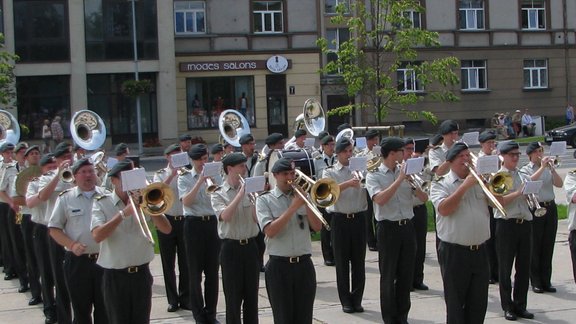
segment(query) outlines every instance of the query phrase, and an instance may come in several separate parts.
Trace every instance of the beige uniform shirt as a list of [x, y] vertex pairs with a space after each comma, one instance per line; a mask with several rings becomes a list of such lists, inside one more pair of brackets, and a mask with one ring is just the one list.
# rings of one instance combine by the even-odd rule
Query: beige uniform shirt
[[439, 166], [444, 162], [446, 161], [446, 154], [449, 148], [444, 144], [442, 144], [442, 145], [436, 148], [429, 151], [429, 160], [430, 170], [434, 170], [434, 168]]
[[[45, 216], [47, 223], [54, 208], [57, 199], [60, 193], [65, 190], [73, 187], [75, 185], [72, 183], [64, 183], [60, 179], [54, 191], [46, 202], [46, 216]], [[39, 182], [39, 191], [46, 187], [51, 180], [56, 176], [58, 176], [55, 171], [50, 171], [40, 177]]]
[[[508, 204], [503, 206], [505, 208], [507, 216], [505, 216], [496, 208], [494, 208], [494, 218], [511, 218], [524, 219], [530, 221], [533, 219], [532, 214], [529, 209], [525, 196], [520, 196]], [[509, 192], [513, 192], [518, 190], [522, 185], [524, 181], [529, 180], [528, 177], [517, 171], [519, 170], [509, 170], [502, 166], [499, 172], [509, 172], [513, 179], [513, 188], [510, 189]]]
[[224, 182], [221, 189], [211, 195], [211, 203], [215, 213], [218, 218], [218, 233], [220, 238], [225, 239], [231, 239], [238, 240], [251, 238], [256, 236], [259, 231], [258, 225], [255, 219], [255, 209], [246, 194], [238, 207], [235, 211], [234, 215], [230, 221], [226, 222], [220, 219], [220, 215], [229, 204], [236, 196], [239, 188], [232, 188], [228, 182]]
[[315, 175], [317, 180], [318, 179], [323, 178], [323, 171], [328, 167], [332, 166], [337, 162], [335, 154], [331, 155], [333, 156], [329, 156], [324, 153], [322, 153], [319, 157], [314, 159]]
[[[404, 219], [412, 219], [414, 215], [413, 212], [413, 200], [414, 194], [410, 184], [404, 180], [395, 193], [386, 204], [382, 205], [374, 203], [374, 213], [376, 220], [381, 221], [383, 220], [396, 221]], [[391, 186], [392, 184], [398, 176], [400, 172], [398, 168], [390, 169], [383, 164], [376, 170], [378, 171], [368, 173], [366, 179], [366, 188], [370, 197], [372, 197], [382, 191]]]
[[[0, 191], [4, 191], [9, 197], [10, 195], [10, 189], [11, 183], [13, 183], [18, 171], [16, 167], [16, 163], [12, 161], [12, 163], [7, 165], [3, 165], [3, 168], [1, 169], [0, 170], [3, 170], [3, 174], [0, 174]], [[4, 202], [6, 203], [7, 202], [0, 198], [0, 202]]]
[[[339, 198], [335, 204], [326, 208], [327, 212], [334, 212], [347, 214], [358, 213], [367, 209], [366, 188], [348, 188], [340, 192]], [[343, 166], [340, 162], [336, 162], [334, 166], [324, 169], [322, 178], [330, 178], [335, 180], [339, 184], [351, 179], [354, 177], [351, 171], [347, 166]]]
[[[165, 214], [172, 216], [179, 216], [183, 214], [183, 210], [182, 203], [180, 199], [175, 199], [170, 210], [167, 210]], [[166, 168], [158, 170], [154, 175], [153, 182], [164, 182], [165, 179], [168, 178], [172, 171], [170, 167], [166, 167]], [[172, 179], [169, 185], [173, 191], [175, 196], [178, 192], [178, 175]]]
[[[553, 176], [551, 171], [549, 168], [545, 168], [538, 180], [542, 180], [542, 186], [537, 194], [539, 202], [547, 202], [555, 199], [553, 181]], [[520, 172], [526, 175], [530, 178], [540, 167], [530, 161], [529, 163], [521, 168]]]
[[576, 230], [576, 204], [572, 202], [572, 198], [576, 192], [576, 172], [572, 171], [572, 172], [567, 173], [566, 177], [564, 181], [563, 189], [565, 190], [566, 194], [566, 198], [569, 204], [568, 209], [568, 231]]
[[[31, 220], [36, 223], [44, 225], [48, 225], [48, 219], [46, 219], [46, 203], [42, 202], [35, 207], [34, 208], [30, 208]], [[39, 178], [34, 178], [29, 182], [26, 195], [26, 199], [27, 199], [39, 193]]]
[[[202, 183], [194, 203], [189, 206], [183, 205], [183, 210], [185, 217], [194, 216], [198, 217], [205, 216], [214, 215], [210, 199], [210, 195], [206, 191], [206, 183]], [[197, 173], [196, 169], [193, 168], [190, 172], [183, 174], [178, 177], [178, 185], [179, 199], [180, 199], [193, 189], [197, 181], [201, 178], [201, 174]], [[214, 182], [217, 184], [223, 183], [222, 182], [220, 177], [215, 177]]]

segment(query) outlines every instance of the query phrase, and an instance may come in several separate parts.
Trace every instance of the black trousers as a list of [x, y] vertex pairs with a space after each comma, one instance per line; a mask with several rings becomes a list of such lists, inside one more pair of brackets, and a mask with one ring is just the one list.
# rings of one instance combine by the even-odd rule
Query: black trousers
[[332, 237], [332, 244], [334, 251], [338, 295], [342, 306], [361, 306], [366, 279], [365, 270], [366, 245], [365, 228], [366, 218], [363, 211], [353, 214], [332, 213], [331, 231]]
[[[199, 217], [187, 216], [184, 223], [185, 241], [185, 247], [189, 271], [191, 310], [196, 321], [200, 323], [211, 323], [215, 320], [218, 297], [219, 282], [218, 273], [219, 264], [218, 260], [220, 251], [220, 240], [217, 233], [217, 221], [215, 216], [210, 217], [207, 221]], [[202, 275], [204, 275], [204, 295], [202, 292]]]
[[[529, 273], [531, 248], [532, 226], [531, 222], [514, 219], [497, 219], [496, 232], [496, 245], [498, 254], [499, 270], [499, 286], [501, 302], [501, 306], [504, 311], [521, 311], [526, 309], [527, 303], [527, 295], [529, 283]], [[511, 277], [513, 263], [515, 267], [514, 283], [513, 292]]]
[[12, 249], [12, 254], [13, 268], [17, 275], [20, 283], [20, 287], [28, 287], [28, 277], [26, 261], [26, 255], [22, 233], [21, 226], [20, 224], [16, 224], [16, 214], [10, 207], [8, 210], [8, 231], [10, 236], [10, 240]]
[[35, 224], [34, 230], [33, 239], [35, 253], [41, 280], [41, 284], [43, 304], [43, 309], [45, 316], [54, 318], [56, 315], [56, 305], [54, 291], [55, 286], [50, 259], [49, 238], [47, 226], [42, 224]]
[[[190, 307], [190, 283], [188, 277], [188, 267], [186, 259], [184, 236], [184, 216], [175, 216], [165, 215], [172, 226], [172, 231], [168, 234], [157, 231], [158, 240], [167, 299], [170, 305], [181, 305], [189, 310]], [[177, 284], [175, 269], [176, 255], [178, 258], [178, 267], [179, 279]]]
[[[150, 319], [153, 277], [150, 272], [148, 264], [144, 264], [136, 267], [132, 267], [124, 269], [103, 269], [102, 284], [102, 291], [109, 324], [118, 324], [133, 323], [144, 324], [149, 323]], [[131, 271], [137, 268], [136, 272]]]
[[223, 239], [220, 254], [220, 260], [222, 272], [222, 281], [226, 307], [226, 324], [254, 324], [258, 323], [258, 295], [260, 271], [258, 248], [255, 238], [251, 238], [247, 242], [235, 240]]
[[477, 246], [479, 248], [474, 250], [468, 247], [441, 241], [438, 250], [440, 267], [443, 280], [444, 295], [447, 311], [447, 324], [456, 324], [465, 323], [470, 324], [483, 323], [485, 318], [487, 308], [489, 279], [489, 269], [488, 252], [485, 244]]
[[264, 255], [266, 247], [265, 242], [265, 236], [261, 229], [260, 230], [256, 238], [256, 242], [258, 247], [258, 252], [260, 269], [262, 269], [264, 265]]
[[36, 224], [31, 221], [31, 214], [24, 214], [22, 220], [20, 227], [22, 235], [24, 246], [27, 269], [29, 283], [31, 294], [33, 298], [39, 298], [41, 295], [41, 290], [40, 277], [36, 255], [34, 248], [33, 239], [34, 241], [33, 234]]
[[310, 255], [299, 257], [299, 262], [291, 263], [289, 258], [270, 256], [269, 260], [266, 266], [265, 278], [266, 288], [270, 303], [272, 308], [274, 321], [275, 324], [311, 324], [313, 319], [313, 307], [316, 291], [316, 273]]
[[530, 272], [530, 278], [533, 287], [545, 288], [551, 286], [552, 264], [553, 253], [558, 225], [558, 216], [556, 204], [553, 200], [549, 204], [543, 205], [547, 210], [545, 215], [541, 217], [534, 217], [532, 223], [532, 248]]
[[[68, 289], [74, 315], [74, 323], [82, 324], [99, 323], [104, 324], [108, 323], [102, 291], [102, 282], [103, 270], [100, 266], [96, 264], [97, 255], [87, 255], [77, 256], [70, 252], [66, 252], [64, 260], [64, 274]], [[94, 311], [93, 322], [92, 319], [92, 311]]]
[[573, 273], [575, 284], [576, 282], [576, 230], [572, 230], [569, 234], [569, 246], [571, 254], [572, 264]]
[[11, 209], [8, 203], [0, 202], [0, 234], [1, 248], [2, 258], [4, 266], [4, 272], [7, 274], [15, 274], [16, 272], [13, 263], [13, 251], [12, 244], [10, 238], [9, 227], [8, 223], [9, 219], [9, 215], [8, 214]]
[[[334, 262], [334, 254], [332, 245], [331, 232], [327, 230], [323, 225], [320, 231], [321, 241], [321, 248], [324, 261]], [[330, 224], [333, 223], [331, 219], [332, 215], [327, 212], [325, 208], [318, 208], [321, 212], [326, 221]]]
[[414, 226], [416, 241], [416, 253], [414, 267], [413, 286], [423, 284], [424, 274], [424, 266], [426, 251], [427, 222], [428, 214], [426, 204], [422, 204], [413, 207], [414, 216], [412, 219]]
[[378, 221], [377, 234], [379, 257], [380, 281], [380, 300], [381, 312], [384, 323], [399, 323], [406, 321], [411, 306], [410, 293], [412, 285], [414, 264], [416, 252], [416, 241], [414, 227], [412, 221], [408, 220], [404, 223], [389, 221]]
[[68, 292], [65, 280], [63, 266], [65, 251], [63, 247], [56, 242], [48, 235], [50, 262], [55, 286], [56, 296], [56, 306], [58, 323], [67, 324], [72, 322], [70, 298]]
[[497, 282], [498, 280], [498, 261], [496, 249], [496, 225], [497, 221], [493, 216], [493, 208], [489, 206], [490, 220], [490, 228], [491, 234], [490, 238], [486, 243], [486, 247], [488, 251], [488, 255], [490, 267], [490, 279], [491, 279]]
[[377, 248], [376, 227], [376, 222], [374, 214], [373, 202], [370, 196], [366, 194], [367, 200], [367, 210], [364, 212], [366, 216], [365, 215], [366, 223], [365, 221], [366, 231], [366, 242], [368, 247]]

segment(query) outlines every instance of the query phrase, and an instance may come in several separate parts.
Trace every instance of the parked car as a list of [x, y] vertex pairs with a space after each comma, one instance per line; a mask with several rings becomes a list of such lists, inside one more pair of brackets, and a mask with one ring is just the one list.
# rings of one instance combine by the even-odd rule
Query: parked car
[[545, 142], [549, 144], [556, 141], [566, 141], [566, 143], [576, 149], [576, 123], [574, 124], [568, 125], [555, 128], [551, 130], [546, 133]]

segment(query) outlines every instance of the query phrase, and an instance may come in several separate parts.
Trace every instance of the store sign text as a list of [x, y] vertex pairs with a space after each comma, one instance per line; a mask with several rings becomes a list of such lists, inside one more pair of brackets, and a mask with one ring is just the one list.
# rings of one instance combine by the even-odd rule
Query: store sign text
[[179, 68], [180, 72], [201, 72], [224, 71], [254, 70], [267, 69], [266, 60], [247, 60], [243, 61], [222, 61], [200, 62], [188, 62], [180, 63]]

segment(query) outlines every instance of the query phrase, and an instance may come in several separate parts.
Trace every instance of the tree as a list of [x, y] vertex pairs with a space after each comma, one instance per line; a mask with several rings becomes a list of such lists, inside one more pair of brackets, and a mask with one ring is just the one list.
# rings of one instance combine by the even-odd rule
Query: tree
[[325, 65], [321, 73], [338, 73], [346, 85], [349, 97], [360, 95], [362, 101], [333, 109], [328, 114], [348, 114], [354, 109], [372, 108], [379, 126], [390, 110], [399, 110], [415, 119], [426, 119], [435, 124], [436, 118], [431, 111], [410, 108], [427, 98], [438, 101], [456, 101], [460, 99], [449, 89], [456, 84], [460, 81], [454, 71], [460, 64], [456, 57], [447, 57], [431, 60], [422, 60], [421, 55], [422, 50], [440, 46], [438, 33], [421, 29], [414, 25], [414, 21], [419, 22], [418, 17], [425, 11], [417, 0], [359, 0], [352, 3], [349, 8], [341, 2], [336, 9], [337, 15], [331, 18], [332, 23], [339, 25], [346, 24], [350, 37], [347, 41], [341, 42], [336, 50], [323, 37], [316, 42], [325, 54], [336, 53], [337, 57]]
[[14, 62], [18, 60], [18, 56], [8, 52], [4, 51], [4, 35], [0, 32], [0, 103], [4, 105], [12, 104], [16, 96], [15, 85]]

